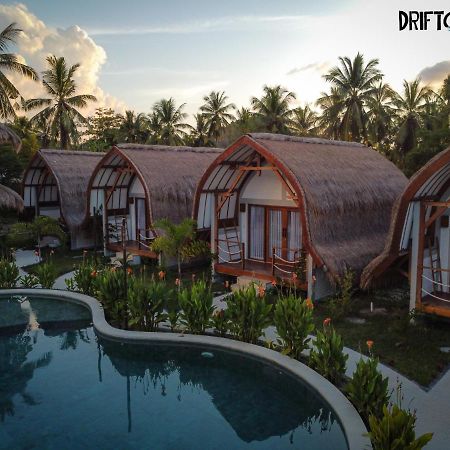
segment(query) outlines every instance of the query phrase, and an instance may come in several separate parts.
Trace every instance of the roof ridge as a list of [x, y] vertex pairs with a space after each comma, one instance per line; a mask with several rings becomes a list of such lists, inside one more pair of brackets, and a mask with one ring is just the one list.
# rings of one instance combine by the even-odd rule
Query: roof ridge
[[97, 155], [103, 156], [107, 153], [103, 152], [98, 152], [83, 150], [75, 150], [53, 149], [45, 148], [43, 149], [39, 149], [40, 154], [41, 153], [48, 154], [69, 155], [67, 154], [74, 155], [99, 156]]
[[338, 146], [357, 147], [363, 147], [370, 148], [363, 144], [356, 142], [345, 141], [324, 139], [325, 138], [308, 137], [294, 136], [281, 134], [267, 133], [247, 133], [250, 137], [257, 140], [259, 139], [264, 140], [284, 142], [293, 142], [313, 144], [332, 145]]
[[139, 144], [123, 143], [121, 144], [117, 144], [114, 146], [121, 150], [135, 150], [158, 151], [163, 152], [161, 151], [182, 152], [205, 153], [219, 153], [223, 151], [223, 148], [211, 147], [203, 147], [181, 146], [173, 146], [154, 144]]

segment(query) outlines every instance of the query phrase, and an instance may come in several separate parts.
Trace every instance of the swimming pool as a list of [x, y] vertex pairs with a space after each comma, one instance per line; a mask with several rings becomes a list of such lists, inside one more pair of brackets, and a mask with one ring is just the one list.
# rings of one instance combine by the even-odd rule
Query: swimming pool
[[336, 414], [316, 392], [303, 383], [276, 367], [255, 359], [222, 350], [187, 345], [143, 344], [117, 342], [102, 338], [94, 332], [89, 311], [82, 306], [47, 298], [29, 297], [24, 301], [0, 297], [0, 449], [143, 449], [328, 449], [339, 450], [348, 448], [345, 435]]

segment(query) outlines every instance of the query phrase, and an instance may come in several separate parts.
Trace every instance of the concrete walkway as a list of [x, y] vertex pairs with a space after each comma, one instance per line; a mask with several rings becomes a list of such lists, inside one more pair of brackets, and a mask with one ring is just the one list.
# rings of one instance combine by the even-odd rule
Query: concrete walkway
[[[403, 396], [402, 406], [417, 411], [417, 426], [416, 431], [418, 435], [428, 432], [434, 432], [433, 438], [426, 448], [430, 450], [444, 450], [450, 448], [450, 370], [427, 392], [416, 383], [406, 378], [387, 366], [380, 364], [379, 369], [383, 375], [389, 379], [389, 386], [393, 393], [393, 399], [395, 399], [396, 389], [400, 382]], [[38, 262], [33, 251], [17, 250], [16, 255], [16, 263], [20, 268]], [[345, 347], [344, 352], [349, 355], [346, 374], [351, 377], [361, 356], [359, 352]], [[65, 279], [72, 277], [73, 271], [58, 277], [53, 288], [66, 290]], [[225, 309], [228, 293], [214, 298], [214, 304], [217, 309]], [[265, 330], [265, 339], [269, 341], [276, 341], [278, 337], [275, 327], [271, 326]], [[25, 273], [21, 268], [21, 276]]]

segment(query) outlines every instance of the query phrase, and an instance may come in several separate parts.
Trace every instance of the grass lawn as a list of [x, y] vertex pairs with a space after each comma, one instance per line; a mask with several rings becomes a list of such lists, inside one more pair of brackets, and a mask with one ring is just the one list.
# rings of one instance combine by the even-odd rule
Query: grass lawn
[[[365, 323], [360, 324], [351, 322], [346, 318], [336, 321], [332, 319], [334, 327], [344, 337], [344, 345], [367, 354], [366, 340], [374, 340], [373, 352], [382, 362], [423, 386], [428, 386], [444, 372], [450, 364], [450, 353], [444, 353], [440, 351], [440, 347], [450, 347], [450, 322], [445, 320], [427, 316], [419, 316], [414, 324], [410, 324], [408, 318], [408, 311], [409, 291], [400, 289], [381, 290], [368, 294], [356, 295], [352, 305], [352, 311], [349, 317], [365, 319]], [[327, 302], [318, 302], [315, 309], [316, 323], [317, 327], [321, 328], [324, 319], [331, 316]], [[385, 309], [374, 314], [368, 311], [372, 300], [375, 309]]]

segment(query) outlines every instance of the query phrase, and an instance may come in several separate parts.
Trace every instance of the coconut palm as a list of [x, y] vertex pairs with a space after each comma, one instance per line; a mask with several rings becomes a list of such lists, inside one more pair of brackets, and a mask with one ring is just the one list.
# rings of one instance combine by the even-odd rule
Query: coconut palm
[[153, 109], [156, 114], [155, 119], [158, 120], [160, 127], [160, 134], [158, 142], [167, 145], [182, 145], [186, 136], [185, 130], [188, 129], [188, 124], [184, 122], [187, 116], [183, 111], [185, 104], [180, 105], [177, 109], [174, 98], [167, 99], [162, 99], [154, 105]]
[[146, 141], [146, 137], [148, 125], [146, 116], [143, 112], [136, 115], [134, 111], [127, 110], [124, 115], [120, 130], [124, 136], [125, 141], [131, 143], [144, 142]]
[[205, 114], [195, 114], [194, 116], [195, 122], [195, 126], [189, 125], [190, 135], [190, 139], [193, 145], [198, 147], [207, 146], [211, 145], [208, 122], [206, 118]]
[[340, 66], [336, 66], [324, 75], [325, 80], [331, 83], [336, 89], [338, 94], [342, 100], [342, 109], [340, 112], [340, 137], [345, 140], [351, 140], [360, 141], [367, 138], [367, 127], [368, 117], [365, 109], [369, 98], [373, 95], [375, 89], [374, 84], [381, 80], [382, 75], [378, 68], [378, 59], [372, 59], [365, 65], [363, 55], [358, 53], [353, 61], [347, 57], [339, 57]]
[[255, 97], [251, 97], [251, 104], [257, 116], [261, 121], [262, 125], [266, 131], [276, 133], [289, 133], [288, 126], [292, 113], [290, 109], [290, 104], [296, 97], [296, 95], [279, 85], [270, 87], [266, 85], [263, 88], [264, 95], [259, 99]]
[[242, 107], [236, 111], [236, 119], [235, 123], [237, 126], [240, 132], [244, 134], [252, 131], [252, 127], [254, 126], [255, 116], [249, 108]]
[[320, 134], [330, 139], [340, 139], [340, 127], [341, 121], [340, 114], [343, 108], [343, 102], [337, 88], [332, 87], [329, 93], [321, 92], [321, 97], [316, 101], [316, 105], [321, 108], [321, 114], [318, 119], [317, 124]]
[[403, 95], [397, 94], [393, 97], [393, 102], [399, 122], [398, 132], [396, 138], [396, 142], [399, 149], [404, 155], [417, 145], [417, 132], [423, 124], [423, 114], [426, 109], [428, 101], [432, 93], [430, 89], [426, 86], [422, 86], [420, 80], [417, 79], [411, 82], [404, 80], [403, 85]]
[[146, 120], [148, 128], [149, 134], [147, 138], [147, 144], [156, 144], [160, 142], [161, 138], [161, 129], [162, 131], [161, 121], [156, 111], [154, 111], [148, 115]]
[[16, 100], [20, 98], [20, 93], [14, 85], [6, 76], [3, 71], [5, 70], [36, 81], [38, 77], [35, 70], [25, 64], [19, 62], [17, 55], [11, 53], [7, 53], [8, 46], [15, 43], [22, 30], [16, 27], [16, 23], [10, 23], [0, 34], [0, 119], [16, 118], [16, 112], [11, 100]]
[[318, 118], [316, 113], [312, 110], [308, 104], [304, 108], [300, 107], [294, 109], [292, 115], [292, 119], [290, 123], [290, 129], [294, 135], [303, 136], [311, 136], [317, 134], [317, 130], [316, 126]]
[[43, 72], [43, 85], [50, 98], [42, 98], [32, 99], [25, 102], [26, 109], [29, 110], [45, 107], [31, 119], [32, 123], [40, 124], [44, 122], [53, 142], [59, 141], [60, 148], [67, 149], [78, 140], [77, 124], [82, 124], [87, 125], [87, 119], [77, 109], [87, 107], [88, 102], [97, 100], [95, 96], [86, 94], [76, 94], [77, 86], [73, 77], [81, 64], [76, 64], [68, 67], [64, 57], [57, 57], [53, 55], [46, 58], [49, 68]]
[[230, 111], [235, 109], [235, 105], [231, 103], [227, 103], [228, 97], [226, 96], [224, 91], [213, 91], [208, 96], [203, 97], [204, 103], [200, 109], [207, 121], [209, 137], [212, 137], [217, 144], [218, 140], [222, 131], [234, 118]]
[[372, 95], [367, 100], [367, 112], [369, 120], [368, 131], [369, 139], [373, 145], [384, 145], [389, 137], [392, 129], [394, 113], [392, 100], [395, 95], [395, 93], [389, 85], [380, 81], [375, 87]]

